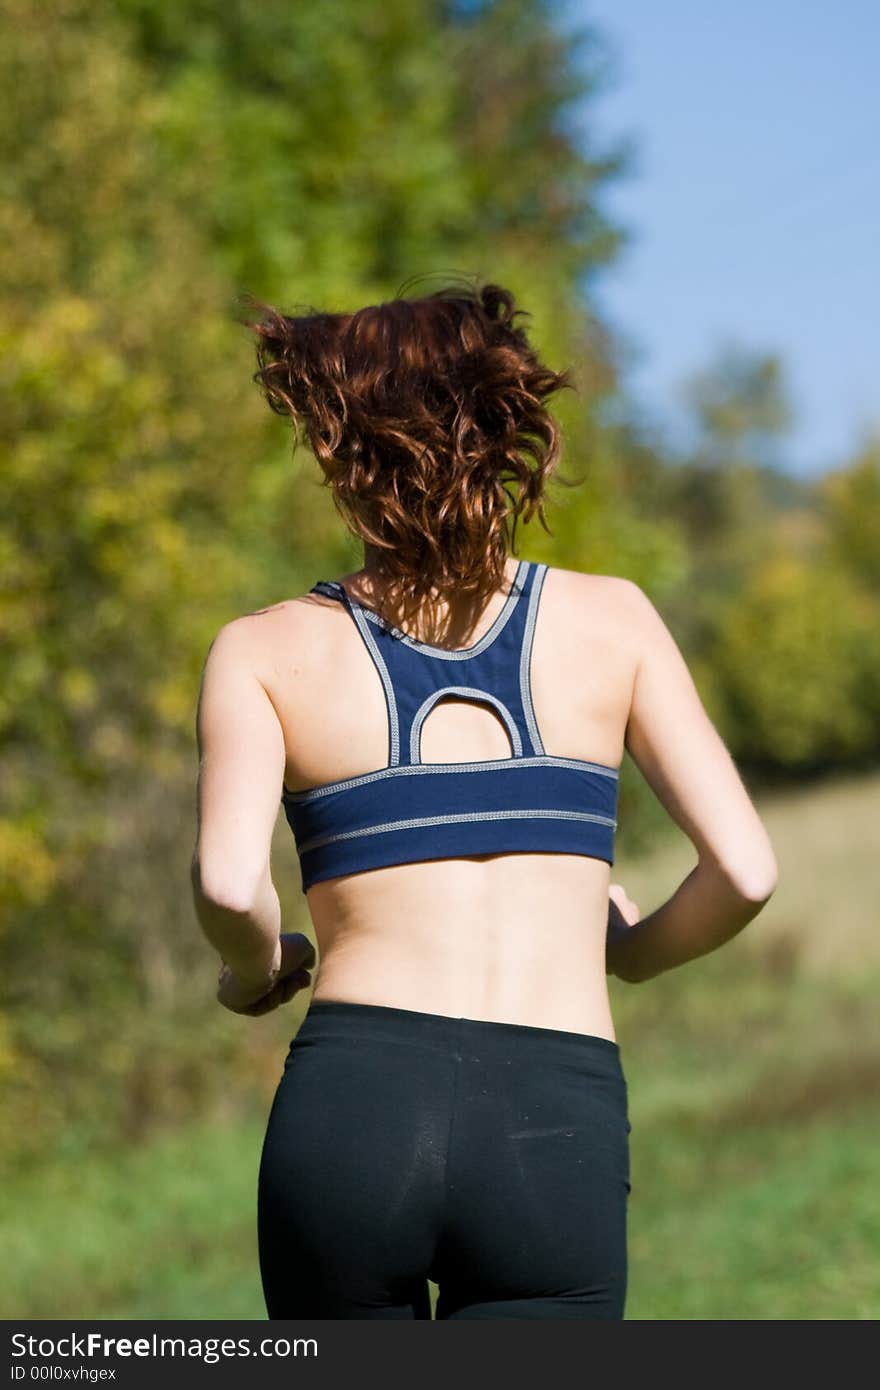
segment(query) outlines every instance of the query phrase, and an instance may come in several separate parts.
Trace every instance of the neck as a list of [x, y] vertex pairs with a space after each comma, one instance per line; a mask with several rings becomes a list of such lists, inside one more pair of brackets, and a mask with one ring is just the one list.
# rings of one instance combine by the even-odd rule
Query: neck
[[[488, 612], [484, 597], [457, 602], [455, 614], [450, 611], [449, 603], [436, 601], [428, 606], [424, 622], [400, 605], [392, 613], [387, 606], [387, 586], [382, 575], [381, 564], [384, 551], [363, 540], [363, 565], [360, 575], [355, 577], [354, 594], [361, 602], [379, 612], [391, 624], [402, 627], [418, 640], [448, 646], [452, 649], [471, 643], [475, 627], [481, 616]], [[519, 563], [515, 556], [508, 556], [505, 565], [506, 578], [512, 583], [516, 575]], [[498, 610], [508, 595], [503, 591], [496, 596], [495, 603]], [[365, 592], [362, 580], [368, 582]]]
[[375, 547], [368, 542], [364, 542], [364, 552], [363, 569], [368, 573], [372, 575], [377, 575], [381, 572], [380, 568], [381, 552]]

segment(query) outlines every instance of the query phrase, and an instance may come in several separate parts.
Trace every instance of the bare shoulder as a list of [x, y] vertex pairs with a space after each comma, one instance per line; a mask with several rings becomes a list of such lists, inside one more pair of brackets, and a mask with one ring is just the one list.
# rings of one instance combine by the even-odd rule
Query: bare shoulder
[[211, 642], [208, 655], [211, 660], [224, 663], [245, 662], [257, 669], [281, 648], [290, 650], [300, 633], [311, 633], [312, 614], [317, 606], [312, 600], [315, 596], [302, 596], [278, 601], [230, 619], [219, 628]]
[[622, 601], [626, 601], [629, 594], [642, 592], [634, 581], [624, 577], [566, 568], [549, 564], [548, 570], [559, 590], [569, 592], [573, 597], [600, 594], [611, 599], [619, 597]]
[[594, 618], [605, 619], [609, 628], [630, 636], [633, 630], [631, 624], [636, 623], [643, 627], [650, 603], [642, 589], [633, 581], [624, 577], [551, 566], [547, 581], [558, 595], [561, 603], [590, 614]]

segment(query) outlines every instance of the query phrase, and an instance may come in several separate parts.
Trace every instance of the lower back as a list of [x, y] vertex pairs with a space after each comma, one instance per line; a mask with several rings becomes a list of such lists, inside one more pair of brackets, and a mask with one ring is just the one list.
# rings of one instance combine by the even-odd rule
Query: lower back
[[334, 999], [614, 1037], [604, 970], [610, 867], [605, 861], [567, 854], [511, 854], [401, 865], [315, 884], [307, 895], [320, 955], [312, 999]]

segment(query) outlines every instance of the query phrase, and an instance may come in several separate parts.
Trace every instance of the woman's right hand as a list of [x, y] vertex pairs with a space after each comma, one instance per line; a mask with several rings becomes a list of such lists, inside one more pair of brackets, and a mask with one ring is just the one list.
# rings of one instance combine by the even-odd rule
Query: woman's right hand
[[[620, 973], [617, 967], [621, 960], [622, 948], [630, 930], [641, 918], [641, 911], [637, 904], [629, 898], [621, 884], [612, 883], [609, 887], [609, 908], [606, 944], [606, 973], [616, 975]], [[622, 973], [620, 978], [627, 978]]]
[[254, 985], [241, 983], [225, 962], [221, 966], [218, 982], [217, 1001], [232, 1012], [253, 1017], [261, 1016], [290, 1001], [295, 994], [312, 983], [311, 970], [316, 960], [316, 953], [313, 945], [302, 932], [280, 933], [279, 965], [263, 983]]

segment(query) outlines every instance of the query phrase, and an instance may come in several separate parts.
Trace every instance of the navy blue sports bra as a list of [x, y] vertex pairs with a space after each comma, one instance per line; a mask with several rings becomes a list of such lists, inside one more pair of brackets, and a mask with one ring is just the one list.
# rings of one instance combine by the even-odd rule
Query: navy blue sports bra
[[[522, 559], [505, 603], [488, 632], [470, 648], [452, 651], [418, 641], [359, 603], [337, 581], [320, 581], [311, 589], [344, 602], [381, 677], [387, 706], [389, 737], [388, 762], [385, 768], [296, 792], [283, 789], [282, 802], [297, 845], [304, 893], [317, 881], [403, 863], [487, 854], [535, 852], [570, 853], [613, 861], [619, 770], [600, 763], [546, 754], [536, 722], [530, 689], [530, 661], [539, 600], [547, 565]], [[510, 738], [512, 757], [484, 761], [423, 764], [420, 760], [420, 729], [434, 705], [446, 696], [491, 705], [503, 720]]]

